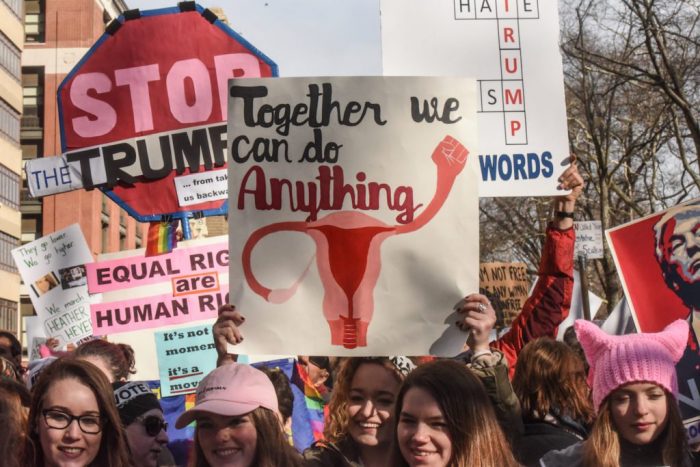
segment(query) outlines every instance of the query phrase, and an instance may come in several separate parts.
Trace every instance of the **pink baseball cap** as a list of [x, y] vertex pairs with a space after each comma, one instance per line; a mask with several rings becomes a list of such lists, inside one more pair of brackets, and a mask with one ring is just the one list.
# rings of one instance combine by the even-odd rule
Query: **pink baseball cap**
[[176, 428], [180, 429], [186, 426], [196, 419], [201, 413], [209, 413], [226, 416], [238, 416], [246, 414], [261, 406], [279, 415], [277, 395], [271, 381], [264, 373], [251, 366], [244, 364], [231, 363], [218, 367], [201, 380], [197, 388], [194, 407], [180, 415], [175, 424]]

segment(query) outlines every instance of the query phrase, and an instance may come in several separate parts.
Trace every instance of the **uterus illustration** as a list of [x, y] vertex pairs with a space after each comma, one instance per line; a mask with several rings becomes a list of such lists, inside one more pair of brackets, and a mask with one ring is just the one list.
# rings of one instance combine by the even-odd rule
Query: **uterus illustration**
[[242, 267], [246, 281], [251, 290], [268, 302], [278, 304], [284, 303], [294, 295], [309, 269], [309, 266], [290, 287], [283, 289], [270, 289], [259, 282], [252, 271], [251, 256], [257, 243], [269, 234], [280, 232], [296, 232], [305, 233], [314, 240], [316, 248], [316, 262], [324, 292], [322, 305], [323, 313], [330, 327], [331, 343], [350, 349], [367, 346], [367, 330], [374, 312], [373, 294], [381, 269], [380, 247], [390, 237], [417, 231], [429, 223], [440, 210], [448, 197], [456, 178], [464, 168], [469, 152], [461, 143], [451, 136], [446, 136], [435, 148], [431, 157], [437, 168], [437, 178], [435, 192], [430, 202], [412, 221], [405, 224], [389, 225], [360, 211], [336, 211], [314, 221], [298, 221], [280, 222], [261, 227], [252, 233], [244, 246], [242, 254]]

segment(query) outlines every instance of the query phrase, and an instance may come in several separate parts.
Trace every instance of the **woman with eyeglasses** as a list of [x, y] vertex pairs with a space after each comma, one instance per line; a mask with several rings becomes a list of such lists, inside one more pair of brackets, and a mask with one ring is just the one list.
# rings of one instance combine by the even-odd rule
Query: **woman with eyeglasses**
[[116, 467], [129, 467], [129, 456], [111, 386], [102, 372], [91, 363], [71, 358], [63, 358], [54, 362], [42, 372], [34, 387], [29, 415], [28, 438], [25, 461], [28, 466], [65, 467], [97, 466]]
[[146, 382], [116, 382], [112, 384], [114, 391], [114, 396], [122, 423], [125, 430], [128, 445], [131, 456], [131, 465], [135, 467], [158, 467], [160, 457], [164, 447], [168, 443], [167, 424], [164, 420], [162, 408], [156, 396]]

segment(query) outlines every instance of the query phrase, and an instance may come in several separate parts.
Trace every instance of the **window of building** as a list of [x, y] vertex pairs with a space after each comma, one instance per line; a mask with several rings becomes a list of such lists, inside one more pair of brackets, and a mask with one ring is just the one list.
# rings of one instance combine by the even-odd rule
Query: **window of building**
[[43, 225], [42, 214], [25, 214], [23, 211], [22, 216], [22, 236], [21, 240], [23, 244], [36, 240], [42, 236]]
[[18, 303], [3, 299], [0, 299], [0, 329], [4, 329], [13, 331], [18, 328]]
[[[23, 106], [23, 113], [21, 119], [21, 125], [24, 133], [30, 130], [40, 129], [43, 125], [44, 95], [44, 71], [43, 67], [37, 68], [33, 67], [22, 68]], [[25, 140], [25, 134], [21, 137]]]
[[20, 194], [20, 176], [5, 166], [0, 163], [0, 203], [5, 205], [15, 210], [19, 210]]
[[0, 269], [11, 272], [17, 272], [16, 265], [11, 254], [11, 250], [19, 246], [19, 240], [3, 232], [0, 232]]
[[41, 43], [45, 41], [45, 0], [24, 0], [25, 10], [25, 17], [24, 21], [25, 37], [25, 43]]
[[15, 80], [20, 81], [21, 77], [21, 52], [19, 48], [8, 39], [5, 35], [0, 32], [0, 66], [6, 70]]
[[4, 100], [0, 99], [0, 136], [3, 136], [18, 144], [20, 141], [20, 114], [16, 111], [8, 104]]

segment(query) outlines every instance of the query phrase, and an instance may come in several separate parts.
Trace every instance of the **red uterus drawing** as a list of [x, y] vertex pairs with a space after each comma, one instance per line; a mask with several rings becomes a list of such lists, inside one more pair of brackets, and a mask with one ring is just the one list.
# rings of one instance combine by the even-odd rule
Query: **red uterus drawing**
[[469, 152], [461, 143], [451, 136], [446, 136], [433, 151], [432, 158], [437, 168], [437, 179], [435, 192], [432, 199], [425, 209], [408, 224], [389, 225], [364, 213], [356, 211], [338, 211], [311, 222], [300, 221], [280, 222], [261, 227], [251, 234], [244, 247], [242, 254], [242, 266], [245, 278], [251, 290], [269, 302], [279, 304], [292, 297], [308, 271], [308, 267], [291, 287], [284, 289], [270, 289], [261, 284], [252, 272], [251, 255], [255, 246], [263, 237], [276, 232], [291, 231], [305, 233], [313, 239], [316, 245], [316, 263], [324, 290], [323, 313], [330, 327], [332, 345], [340, 345], [349, 349], [366, 346], [367, 329], [372, 318], [374, 310], [373, 294], [381, 268], [379, 249], [384, 240], [390, 237], [415, 231], [426, 225], [440, 211], [450, 192], [457, 176], [464, 168]]

